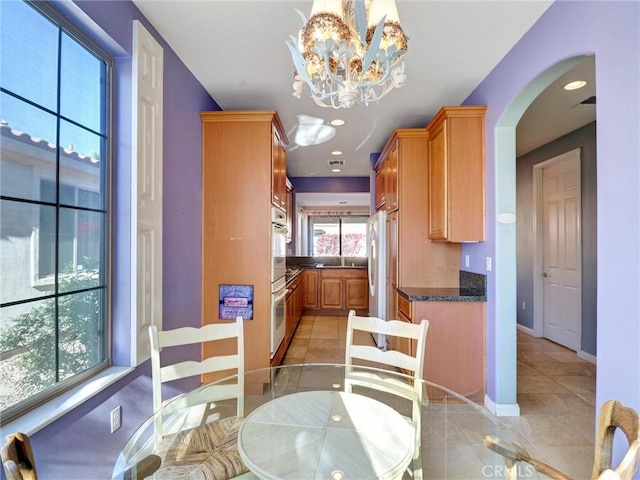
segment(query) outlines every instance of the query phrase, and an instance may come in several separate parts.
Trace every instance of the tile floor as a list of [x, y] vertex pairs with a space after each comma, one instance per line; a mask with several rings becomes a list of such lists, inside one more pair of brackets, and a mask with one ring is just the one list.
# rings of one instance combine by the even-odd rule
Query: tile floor
[[[514, 428], [531, 454], [562, 470], [575, 479], [586, 479], [590, 477], [594, 448], [595, 416], [595, 365], [581, 359], [572, 351], [545, 339], [533, 337], [519, 330], [517, 336], [518, 373], [517, 398], [521, 413], [521, 417], [502, 417], [501, 420]], [[330, 316], [303, 316], [284, 360], [285, 364], [344, 361], [344, 345], [346, 334], [346, 317]]]

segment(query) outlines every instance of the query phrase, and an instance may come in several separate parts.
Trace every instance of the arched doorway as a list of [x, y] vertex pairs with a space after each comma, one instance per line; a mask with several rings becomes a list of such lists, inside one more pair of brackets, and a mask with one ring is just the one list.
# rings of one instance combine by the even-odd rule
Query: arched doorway
[[560, 61], [533, 79], [508, 106], [496, 126], [495, 134], [496, 176], [495, 180], [497, 216], [496, 237], [496, 276], [498, 280], [495, 310], [496, 325], [495, 376], [498, 380], [495, 404], [489, 407], [499, 415], [518, 415], [517, 396], [516, 330], [517, 306], [517, 268], [516, 243], [516, 126], [531, 103], [555, 80], [589, 57], [581, 55]]

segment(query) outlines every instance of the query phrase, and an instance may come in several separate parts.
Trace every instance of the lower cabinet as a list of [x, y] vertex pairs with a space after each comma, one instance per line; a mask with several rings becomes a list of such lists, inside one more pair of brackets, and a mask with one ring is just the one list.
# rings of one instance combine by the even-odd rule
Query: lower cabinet
[[341, 314], [353, 309], [359, 314], [367, 314], [369, 304], [367, 270], [360, 268], [324, 268], [326, 269], [305, 270], [305, 308], [321, 311], [326, 311], [330, 314], [334, 312]]
[[355, 269], [341, 268], [339, 269], [326, 269], [321, 272], [320, 299], [320, 308], [331, 310], [355, 310], [361, 314], [368, 310], [368, 290], [367, 269]]
[[298, 275], [287, 287], [286, 308], [286, 315], [285, 320], [286, 324], [285, 335], [285, 341], [287, 345], [291, 342], [295, 331], [302, 315], [304, 299], [304, 284], [302, 275]]
[[[418, 324], [423, 318], [429, 320], [429, 327], [427, 337], [424, 368], [424, 379], [452, 390], [478, 403], [484, 403], [485, 387], [485, 302], [435, 301], [410, 301], [398, 294], [398, 311], [401, 319]], [[416, 347], [398, 346], [398, 350]], [[439, 395], [436, 390], [429, 395]]]
[[369, 298], [368, 293], [368, 282], [366, 274], [364, 278], [347, 278], [344, 280], [345, 302], [345, 306], [347, 309], [362, 310], [368, 310], [368, 303]]
[[306, 270], [303, 272], [304, 292], [304, 299], [303, 304], [304, 308], [311, 309], [318, 309], [318, 284], [319, 271], [315, 270]]
[[275, 366], [281, 364], [292, 340], [296, 329], [300, 321], [304, 307], [305, 298], [304, 293], [305, 289], [304, 280], [304, 275], [300, 274], [287, 284], [287, 289], [285, 305], [285, 335], [284, 340], [271, 360], [271, 366]]
[[344, 304], [344, 284], [342, 278], [327, 277], [323, 274], [321, 275], [320, 296], [320, 309], [342, 309]]

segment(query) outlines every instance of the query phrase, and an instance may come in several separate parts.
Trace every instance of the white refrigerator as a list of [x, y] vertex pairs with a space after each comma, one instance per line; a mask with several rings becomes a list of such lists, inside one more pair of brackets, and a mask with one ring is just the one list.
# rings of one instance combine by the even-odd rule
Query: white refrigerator
[[[380, 211], [370, 217], [368, 223], [367, 241], [368, 261], [369, 301], [369, 315], [387, 320], [386, 317], [386, 244], [385, 240], [386, 224], [386, 212]], [[381, 334], [374, 338], [378, 347], [386, 351], [386, 336]]]

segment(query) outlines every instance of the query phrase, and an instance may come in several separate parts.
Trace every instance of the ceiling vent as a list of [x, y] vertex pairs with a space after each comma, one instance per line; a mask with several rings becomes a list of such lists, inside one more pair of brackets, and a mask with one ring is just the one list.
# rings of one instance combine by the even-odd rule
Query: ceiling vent
[[580, 105], [595, 105], [596, 103], [596, 96], [592, 96], [588, 98], [581, 102], [580, 101]]
[[345, 164], [345, 160], [328, 160], [327, 162], [329, 167], [344, 166]]

